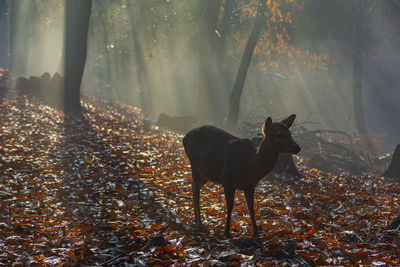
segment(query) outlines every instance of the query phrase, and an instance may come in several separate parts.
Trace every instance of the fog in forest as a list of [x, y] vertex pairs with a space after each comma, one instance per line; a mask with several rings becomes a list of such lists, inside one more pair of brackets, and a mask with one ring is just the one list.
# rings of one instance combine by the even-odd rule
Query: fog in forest
[[[293, 113], [297, 114], [297, 123], [305, 128], [343, 131], [354, 137], [358, 135], [354, 112], [353, 92], [355, 51], [361, 51], [362, 81], [361, 100], [367, 132], [382, 152], [392, 150], [399, 141], [400, 131], [400, 69], [398, 48], [400, 44], [400, 5], [399, 1], [319, 1], [315, 0], [297, 1], [268, 1], [265, 19], [248, 71], [240, 101], [238, 132], [242, 135], [249, 135], [244, 129], [248, 123], [259, 126], [268, 115], [277, 120]], [[155, 120], [163, 112], [172, 115], [189, 115], [198, 116], [205, 122], [224, 126], [228, 112], [229, 100], [246, 44], [255, 20], [258, 1], [250, 0], [234, 1], [227, 14], [225, 0], [210, 5], [209, 1], [155, 0], [123, 1], [97, 0], [93, 2], [88, 37], [88, 53], [81, 92], [102, 97], [142, 108], [148, 106], [147, 118]], [[64, 33], [64, 1], [18, 1], [13, 9], [2, 1], [1, 29], [12, 28], [11, 34], [1, 34], [1, 45], [9, 45], [8, 51], [13, 51], [13, 59], [10, 54], [1, 56], [1, 65], [5, 67], [14, 60], [13, 73], [25, 76], [62, 72], [63, 66], [62, 60]], [[355, 28], [360, 30], [359, 42], [355, 42]]]

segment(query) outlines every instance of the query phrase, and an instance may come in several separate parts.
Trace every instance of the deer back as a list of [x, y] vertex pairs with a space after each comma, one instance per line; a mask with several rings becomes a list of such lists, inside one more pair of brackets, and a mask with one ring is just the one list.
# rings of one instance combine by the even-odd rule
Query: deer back
[[232, 183], [236, 178], [238, 176], [243, 176], [251, 167], [252, 161], [255, 157], [256, 153], [256, 146], [249, 140], [236, 137], [230, 134], [225, 131], [213, 126], [204, 126], [202, 127], [193, 129], [185, 136], [183, 141], [186, 152], [191, 162], [192, 168], [200, 174], [201, 174], [202, 178], [218, 183], [223, 183], [228, 181], [222, 181], [221, 177], [224, 171], [228, 173]]

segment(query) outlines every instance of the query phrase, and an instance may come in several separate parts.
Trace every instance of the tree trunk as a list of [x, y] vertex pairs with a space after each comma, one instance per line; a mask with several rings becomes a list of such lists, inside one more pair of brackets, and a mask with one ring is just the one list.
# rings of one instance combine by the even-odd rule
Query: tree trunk
[[365, 150], [369, 153], [375, 154], [372, 143], [369, 139], [368, 135], [365, 121], [364, 116], [364, 112], [362, 102], [362, 49], [363, 51], [362, 42], [362, 35], [363, 17], [360, 10], [359, 11], [354, 8], [354, 41], [353, 64], [353, 100], [354, 110], [356, 125], [358, 132], [360, 136], [360, 143]]
[[383, 174], [382, 176], [392, 178], [399, 178], [400, 180], [400, 144], [398, 145], [397, 145], [395, 150], [393, 154], [391, 162], [388, 168]]
[[28, 69], [30, 74], [40, 75], [44, 72], [48, 71], [46, 68], [45, 64], [42, 60], [42, 56], [43, 52], [38, 52], [38, 50], [43, 48], [43, 46], [38, 46], [42, 41], [42, 25], [47, 21], [41, 19], [39, 7], [37, 1], [30, 1], [29, 12], [29, 16], [30, 16], [29, 20], [30, 28], [31, 43], [33, 47], [36, 52], [32, 53], [32, 52], [28, 54], [29, 60], [29, 67]]
[[20, 15], [22, 6], [28, 3], [21, 0], [11, 0], [10, 15], [10, 64], [9, 69], [13, 72], [20, 75], [27, 75], [27, 66], [26, 62], [27, 60], [27, 56], [26, 52], [28, 40], [26, 29], [26, 25], [23, 25], [26, 21], [24, 17]]
[[108, 48], [110, 41], [107, 28], [106, 22], [107, 12], [100, 0], [97, 3], [100, 10], [100, 14], [102, 15], [102, 18], [100, 19], [102, 30], [104, 46], [104, 51], [106, 63], [106, 80], [107, 78], [106, 84], [106, 88], [107, 86], [109, 96], [111, 96], [111, 90], [113, 83], [112, 76], [111, 61], [111, 57]]
[[224, 8], [224, 12], [222, 21], [221, 25], [220, 34], [218, 45], [218, 59], [221, 63], [222, 62], [225, 55], [226, 44], [226, 40], [229, 35], [231, 34], [232, 26], [232, 20], [233, 10], [235, 6], [235, 0], [226, 0], [225, 3]]
[[259, 5], [257, 11], [257, 15], [256, 20], [254, 23], [253, 29], [251, 32], [245, 48], [243, 54], [242, 58], [240, 62], [239, 68], [230, 98], [229, 99], [229, 106], [227, 122], [227, 128], [231, 130], [231, 131], [236, 130], [236, 127], [239, 116], [240, 102], [240, 98], [242, 94], [243, 90], [244, 84], [254, 51], [256, 45], [262, 28], [263, 28], [265, 20], [265, 16], [266, 4], [265, 0], [260, 0]]
[[219, 10], [219, 1], [213, 0], [206, 0], [206, 7], [203, 13], [200, 25], [199, 38], [196, 40], [199, 53], [199, 73], [200, 79], [198, 85], [198, 97], [197, 104], [198, 102], [197, 113], [200, 118], [209, 122], [213, 122], [216, 120], [217, 110], [217, 105], [215, 95], [215, 90], [218, 90], [216, 81], [217, 63], [216, 52], [217, 36], [216, 32]]
[[256, 19], [251, 33], [248, 40], [241, 60], [239, 68], [233, 88], [232, 92], [230, 96], [229, 107], [227, 121], [227, 128], [232, 131], [236, 130], [237, 123], [239, 114], [240, 104], [240, 100], [244, 85], [247, 74], [251, 61], [254, 49], [258, 41], [259, 35], [264, 25], [265, 20], [266, 2], [265, 0], [260, 0], [259, 5], [257, 11]]
[[[232, 86], [233, 76], [231, 72], [227, 72], [224, 67], [226, 51], [227, 41], [228, 36], [230, 36], [232, 28], [232, 13], [235, 6], [235, 0], [226, 0], [224, 7], [224, 15], [221, 23], [220, 32], [219, 30], [220, 35], [217, 44], [217, 51], [216, 49], [217, 57], [217, 71], [216, 76], [218, 79], [217, 89], [222, 93], [222, 99], [225, 99]], [[222, 111], [219, 112], [222, 116], [221, 120], [222, 124], [226, 117], [226, 112], [227, 108], [224, 104], [222, 107], [221, 105]]]
[[362, 85], [362, 54], [360, 44], [361, 44], [360, 35], [360, 30], [358, 26], [355, 26], [355, 34], [354, 32], [355, 43], [353, 57], [353, 101], [355, 116], [356, 124], [359, 134], [366, 134], [366, 130], [364, 117], [363, 110], [361, 89]]
[[231, 31], [232, 25], [231, 21], [233, 8], [235, 4], [235, 0], [227, 0], [225, 1], [224, 10], [224, 16], [221, 25], [220, 36], [218, 44], [218, 49], [217, 54], [220, 71], [222, 74], [222, 64], [225, 53], [226, 41], [227, 36], [229, 35]]
[[64, 69], [65, 73], [64, 92], [64, 110], [67, 112], [79, 112], [81, 107], [80, 102], [80, 88], [85, 66], [87, 54], [87, 41], [91, 11], [92, 0], [83, 0], [79, 1], [71, 0], [67, 0], [65, 9], [66, 11], [66, 31], [64, 43]]
[[125, 3], [127, 3], [127, 8], [129, 20], [131, 27], [131, 37], [133, 41], [136, 62], [140, 72], [138, 79], [139, 84], [141, 88], [141, 96], [143, 104], [144, 113], [148, 115], [153, 111], [152, 105], [153, 93], [153, 89], [151, 85], [151, 81], [149, 75], [146, 64], [142, 48], [138, 38], [137, 29], [138, 25], [137, 20], [135, 17], [134, 10], [132, 3], [133, 0], [129, 0]]
[[[123, 96], [125, 91], [125, 85], [121, 82], [122, 78], [123, 69], [124, 67], [122, 63], [120, 62], [122, 61], [121, 56], [116, 49], [112, 49], [111, 51], [110, 49], [110, 60], [112, 63], [112, 70], [113, 68], [112, 78], [115, 82], [113, 86], [113, 92], [117, 94], [116, 95], [119, 102], [123, 100], [122, 94]], [[115, 42], [117, 37], [116, 36], [117, 32], [116, 17], [115, 19], [116, 14], [110, 14], [110, 38], [111, 42]]]
[[10, 28], [9, 32], [10, 44], [10, 61], [9, 70], [13, 72], [16, 68], [15, 65], [19, 65], [17, 64], [16, 63], [16, 55], [17, 53], [15, 51], [16, 49], [14, 44], [17, 43], [16, 37], [17, 29], [17, 16], [18, 0], [11, 2], [10, 13]]
[[8, 1], [6, 0], [0, 0], [0, 32], [4, 34], [0, 34], [0, 67], [8, 67], [9, 63], [9, 45], [8, 47], [9, 39], [9, 28], [8, 17], [9, 8]]

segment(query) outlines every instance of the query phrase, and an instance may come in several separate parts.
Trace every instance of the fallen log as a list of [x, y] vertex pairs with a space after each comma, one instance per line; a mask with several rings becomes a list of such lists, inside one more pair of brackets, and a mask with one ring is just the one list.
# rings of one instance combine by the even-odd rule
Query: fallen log
[[357, 175], [367, 170], [365, 167], [357, 163], [350, 161], [344, 160], [338, 157], [329, 156], [325, 154], [314, 154], [307, 163], [308, 168], [314, 168], [325, 172], [334, 173], [342, 172], [342, 171]]
[[178, 116], [170, 115], [165, 113], [161, 113], [157, 121], [157, 125], [163, 128], [165, 128], [181, 133], [185, 133], [192, 129], [199, 120], [197, 116]]
[[46, 72], [40, 76], [30, 76], [29, 78], [23, 77], [18, 77], [16, 81], [15, 89], [20, 93], [28, 96], [29, 97], [35, 97], [48, 103], [49, 104], [57, 107], [62, 105], [62, 97], [63, 89], [64, 77], [57, 73], [55, 73], [52, 78], [49, 73]]

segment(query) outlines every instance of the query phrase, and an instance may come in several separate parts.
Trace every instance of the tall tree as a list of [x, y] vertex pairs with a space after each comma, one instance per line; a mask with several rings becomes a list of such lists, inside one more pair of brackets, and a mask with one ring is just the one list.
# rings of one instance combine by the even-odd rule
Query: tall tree
[[79, 111], [81, 107], [80, 102], [80, 88], [85, 66], [87, 54], [87, 44], [90, 16], [91, 14], [92, 0], [82, 0], [78, 1], [74, 0], [66, 0], [66, 24], [64, 46], [64, 70], [65, 74], [64, 89], [64, 110], [68, 112], [75, 112]]
[[[30, 38], [31, 43], [34, 47], [42, 41], [42, 26], [44, 26], [45, 20], [44, 18], [42, 21], [41, 17], [42, 15], [39, 9], [38, 2], [36, 1], [30, 1], [29, 10]], [[36, 53], [29, 53], [30, 60], [29, 61], [29, 67], [28, 69], [29, 73], [35, 72], [40, 73], [44, 70], [44, 65], [42, 61], [42, 53]]]
[[[371, 53], [377, 48], [377, 41], [371, 38], [373, 28], [380, 22], [374, 21], [375, 26], [372, 27], [371, 19], [374, 10], [378, 10], [383, 1], [371, 0], [357, 0], [349, 1], [345, 0], [331, 1], [325, 1], [311, 0], [306, 3], [303, 16], [312, 23], [313, 27], [308, 27], [302, 20], [299, 25], [303, 25], [305, 30], [312, 28], [306, 33], [309, 39], [316, 40], [328, 40], [333, 37], [336, 42], [335, 46], [339, 48], [341, 52], [340, 55], [335, 54], [331, 54], [334, 64], [330, 64], [332, 79], [334, 83], [340, 83], [345, 73], [342, 72], [350, 62], [352, 71], [348, 73], [352, 83], [349, 93], [352, 93], [352, 100], [355, 123], [355, 128], [358, 133], [361, 147], [367, 152], [374, 153], [372, 143], [368, 138], [368, 134], [363, 105], [363, 86], [362, 82], [365, 77], [363, 68], [370, 58], [366, 53]], [[332, 53], [332, 51], [324, 51], [327, 53]]]
[[[219, 91], [228, 92], [232, 83], [233, 78], [232, 73], [227, 71], [227, 66], [226, 62], [225, 57], [227, 53], [227, 39], [231, 36], [233, 20], [233, 11], [236, 4], [236, 0], [225, 0], [223, 18], [220, 24], [218, 37], [216, 49], [216, 62], [217, 66], [216, 73], [216, 78], [218, 79], [218, 83], [216, 85]], [[226, 115], [225, 106], [223, 112], [219, 112], [224, 116], [220, 119], [224, 120]], [[226, 98], [226, 92], [223, 97]]]
[[25, 75], [27, 71], [27, 59], [28, 57], [27, 52], [28, 34], [26, 25], [23, 25], [25, 21], [24, 12], [22, 12], [26, 4], [29, 4], [29, 2], [25, 2], [21, 0], [12, 0], [10, 8], [10, 36], [9, 34], [10, 42], [10, 64], [9, 69], [13, 72], [18, 74]]
[[365, 17], [370, 8], [367, 6], [368, 2], [364, 2], [357, 5], [353, 2], [353, 25], [354, 33], [353, 37], [354, 42], [353, 51], [353, 84], [352, 88], [353, 92], [353, 100], [354, 110], [356, 125], [358, 132], [361, 138], [361, 143], [368, 152], [374, 154], [375, 152], [372, 144], [368, 136], [366, 124], [364, 116], [364, 110], [362, 102], [362, 70], [363, 62], [362, 64], [364, 46], [363, 48], [363, 35], [365, 35], [364, 29], [365, 25]]
[[110, 43], [110, 39], [108, 35], [108, 31], [106, 23], [107, 20], [108, 22], [108, 16], [106, 8], [103, 5], [102, 1], [97, 1], [96, 4], [97, 4], [100, 11], [100, 19], [102, 35], [104, 44], [103, 45], [106, 63], [106, 69], [107, 89], [111, 90], [112, 84], [113, 83], [112, 79], [111, 58], [109, 51], [108, 46]]
[[152, 102], [153, 92], [150, 78], [149, 74], [144, 57], [143, 51], [140, 43], [137, 31], [138, 26], [137, 9], [135, 13], [134, 12], [135, 10], [132, 4], [132, 0], [127, 0], [127, 8], [130, 25], [130, 32], [134, 47], [135, 58], [140, 72], [138, 76], [139, 84], [141, 88], [141, 92], [144, 112], [149, 115], [152, 111]]
[[217, 53], [218, 59], [221, 70], [222, 72], [222, 64], [224, 56], [226, 45], [226, 40], [229, 35], [230, 35], [232, 28], [232, 21], [231, 21], [233, 13], [233, 9], [235, 5], [235, 0], [225, 0], [223, 19], [222, 20], [221, 25], [219, 33], [220, 36], [218, 42], [218, 49]]
[[0, 32], [4, 34], [0, 34], [0, 67], [8, 67], [9, 56], [9, 48], [8, 44], [9, 42], [8, 19], [8, 15], [9, 9], [8, 0], [0, 0]]
[[[232, 14], [235, 4], [235, 0], [225, 0], [224, 7], [224, 13], [220, 15], [221, 4], [222, 1], [208, 0], [203, 0], [204, 7], [199, 24], [199, 35], [194, 44], [198, 47], [199, 57], [199, 72], [198, 95], [197, 101], [198, 105], [197, 113], [199, 117], [207, 121], [220, 123], [224, 118], [224, 111], [216, 100], [222, 96], [221, 92], [225, 91], [224, 89], [228, 83], [228, 78], [224, 73], [224, 57], [226, 53], [226, 41], [231, 32], [232, 24]], [[219, 15], [223, 16], [222, 20], [219, 22]]]
[[230, 96], [229, 103], [229, 107], [227, 119], [227, 128], [231, 130], [235, 130], [237, 124], [239, 113], [240, 104], [240, 100], [248, 70], [250, 65], [254, 50], [259, 38], [260, 33], [263, 27], [265, 21], [266, 1], [264, 0], [260, 0], [258, 5], [256, 17], [254, 25], [249, 37], [244, 51], [241, 60], [232, 92]]
[[219, 12], [220, 8], [219, 1], [213, 0], [205, 0], [205, 7], [203, 11], [200, 23], [199, 37], [196, 41], [199, 53], [199, 72], [200, 76], [198, 92], [198, 116], [203, 119], [209, 121], [214, 121], [216, 117], [217, 109], [214, 96], [215, 92], [218, 88], [217, 79], [219, 78], [217, 74], [217, 36], [216, 32]]

